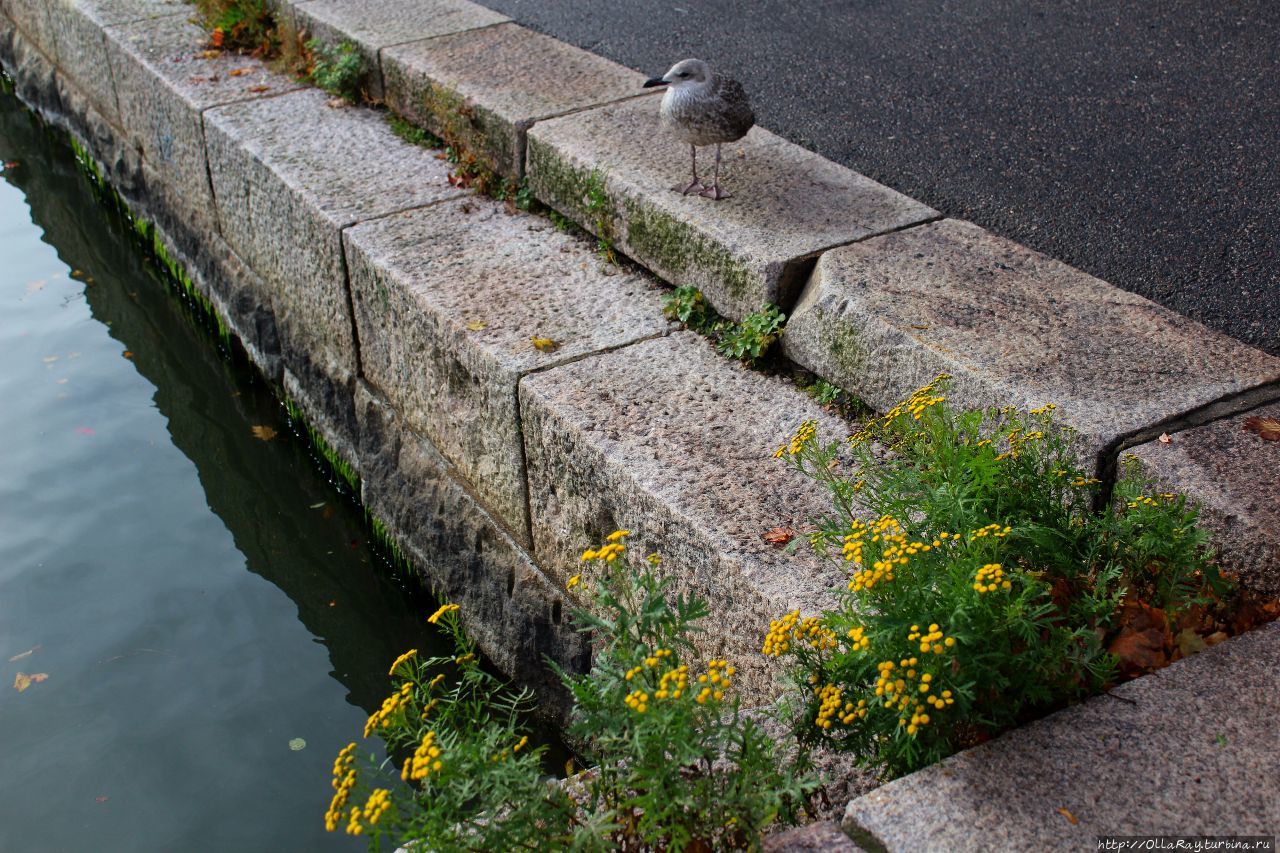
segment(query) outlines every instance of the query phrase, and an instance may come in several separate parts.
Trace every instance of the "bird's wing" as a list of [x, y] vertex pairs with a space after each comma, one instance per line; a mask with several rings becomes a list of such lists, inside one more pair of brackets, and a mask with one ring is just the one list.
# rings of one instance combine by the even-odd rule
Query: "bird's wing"
[[755, 117], [745, 90], [738, 81], [732, 78], [718, 75], [715, 78], [714, 95], [726, 105], [727, 116], [734, 125], [743, 127], [743, 132], [754, 124]]

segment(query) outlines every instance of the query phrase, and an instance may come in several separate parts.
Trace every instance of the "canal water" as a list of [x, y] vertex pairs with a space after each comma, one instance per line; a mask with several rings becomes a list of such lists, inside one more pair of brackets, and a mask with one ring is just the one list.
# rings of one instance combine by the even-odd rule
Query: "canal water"
[[430, 653], [442, 649], [441, 638], [424, 620], [434, 606], [400, 582], [368, 541], [360, 510], [326, 476], [265, 387], [167, 287], [131, 237], [126, 219], [97, 200], [66, 144], [5, 93], [0, 99], [0, 591], [0, 851], [310, 851], [363, 849], [360, 840], [323, 831], [332, 761], [389, 691], [386, 667], [410, 646]]

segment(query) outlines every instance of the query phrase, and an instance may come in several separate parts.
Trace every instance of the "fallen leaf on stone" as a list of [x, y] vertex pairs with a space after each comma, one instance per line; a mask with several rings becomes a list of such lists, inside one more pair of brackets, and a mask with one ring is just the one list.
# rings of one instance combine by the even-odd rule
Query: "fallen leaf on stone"
[[1166, 433], [1162, 433], [1159, 437], [1159, 442], [1163, 444], [1168, 444], [1172, 443], [1172, 438]]
[[1138, 675], [1163, 666], [1168, 662], [1166, 650], [1171, 644], [1171, 638], [1164, 612], [1141, 602], [1129, 600], [1123, 605], [1118, 619], [1121, 629], [1108, 650], [1117, 657], [1120, 669], [1127, 675]]
[[1244, 429], [1257, 435], [1263, 440], [1280, 442], [1280, 419], [1272, 417], [1264, 417], [1254, 416], [1245, 420], [1243, 427]]
[[210, 43], [217, 48], [221, 48], [223, 45], [225, 37], [225, 32], [222, 27], [215, 27], [211, 34]]
[[772, 529], [763, 534], [762, 538], [767, 542], [776, 547], [780, 547], [784, 546], [793, 540], [796, 535], [796, 531], [789, 527], [781, 526]]
[[474, 321], [466, 324], [466, 328], [471, 331], [480, 331], [487, 328], [487, 324], [481, 321]]
[[[329, 99], [326, 103], [327, 106], [332, 109], [343, 109], [350, 105], [345, 99], [340, 97]], [[263, 87], [264, 92], [267, 87]]]
[[931, 327], [927, 324], [912, 324], [911, 328], [919, 330], [926, 330]]
[[1199, 652], [1202, 651], [1208, 647], [1205, 641], [1198, 633], [1191, 629], [1184, 629], [1175, 636], [1175, 640], [1179, 650], [1184, 658]]
[[8, 659], [9, 662], [15, 662], [31, 655], [36, 651], [40, 649], [42, 645], [37, 645], [27, 650], [13, 656]]
[[1214, 646], [1228, 639], [1228, 635], [1222, 631], [1218, 631], [1204, 637], [1204, 640], [1207, 646]]
[[1060, 807], [1056, 810], [1062, 815], [1073, 825], [1077, 825], [1079, 821], [1066, 807]]
[[19, 672], [15, 675], [14, 688], [19, 692], [25, 691], [31, 684], [45, 681], [49, 676], [45, 673], [34, 673], [29, 675]]
[[218, 57], [222, 54], [219, 50], [209, 49], [211, 50], [206, 50], [201, 53], [200, 56], [205, 59], [213, 59]]
[[551, 352], [559, 347], [559, 343], [553, 339], [534, 336], [531, 339], [533, 346], [541, 352]]
[[270, 87], [265, 85], [254, 85], [246, 88], [246, 91], [253, 93], [261, 93], [269, 91]]
[[276, 430], [270, 426], [260, 425], [255, 425], [250, 428], [253, 436], [263, 441], [268, 441], [274, 438], [278, 434]]
[[247, 68], [238, 68], [232, 70], [228, 72], [228, 76], [235, 77], [241, 76], [245, 74], [250, 73], [251, 69]]

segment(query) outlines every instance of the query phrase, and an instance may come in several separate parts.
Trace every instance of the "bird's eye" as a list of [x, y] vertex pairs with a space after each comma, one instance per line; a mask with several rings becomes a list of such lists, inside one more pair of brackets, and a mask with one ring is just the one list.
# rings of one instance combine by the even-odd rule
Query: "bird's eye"
[[690, 72], [680, 72], [677, 76], [681, 78], [687, 78], [690, 76]]

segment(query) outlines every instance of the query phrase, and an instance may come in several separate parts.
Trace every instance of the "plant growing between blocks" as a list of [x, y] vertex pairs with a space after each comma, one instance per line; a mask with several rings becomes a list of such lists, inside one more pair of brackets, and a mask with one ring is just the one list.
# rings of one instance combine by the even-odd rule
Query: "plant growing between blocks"
[[735, 323], [717, 314], [706, 302], [701, 292], [695, 287], [681, 286], [665, 296], [663, 309], [666, 316], [684, 323], [687, 327], [711, 338], [722, 355], [753, 365], [763, 358], [771, 346], [782, 334], [786, 317], [776, 305], [770, 304], [748, 315], [739, 323]]

